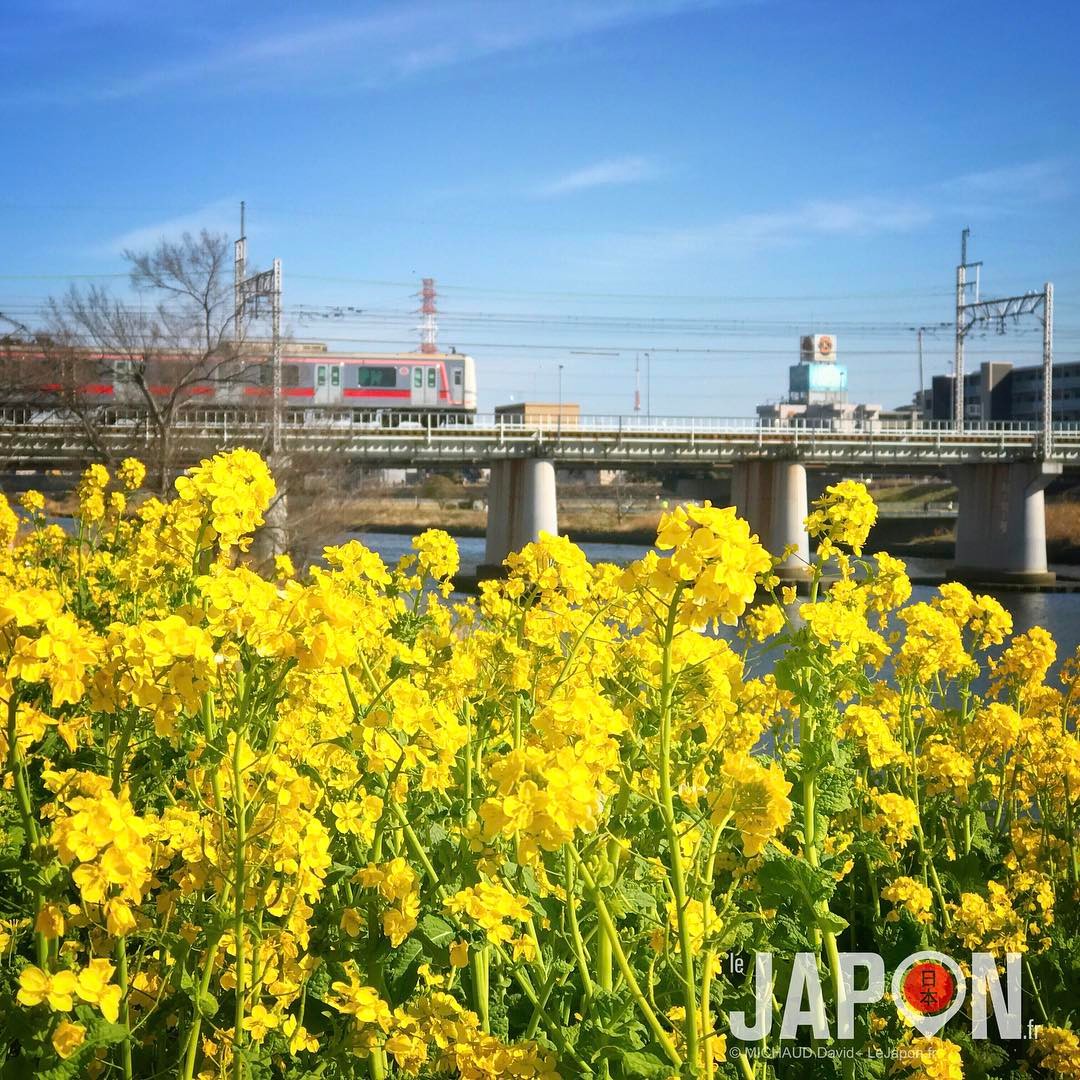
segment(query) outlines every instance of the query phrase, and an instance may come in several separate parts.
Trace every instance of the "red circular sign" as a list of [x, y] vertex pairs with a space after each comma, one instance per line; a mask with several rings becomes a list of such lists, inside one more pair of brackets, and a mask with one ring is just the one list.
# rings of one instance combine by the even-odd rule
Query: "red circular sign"
[[833, 343], [830, 337], [823, 336], [819, 340], [818, 348], [821, 354], [826, 355], [832, 351]]
[[913, 965], [903, 979], [903, 994], [908, 1005], [915, 1011], [925, 1015], [932, 1015], [942, 1012], [951, 1004], [956, 991], [956, 981], [951, 972], [942, 964], [931, 961], [923, 961]]

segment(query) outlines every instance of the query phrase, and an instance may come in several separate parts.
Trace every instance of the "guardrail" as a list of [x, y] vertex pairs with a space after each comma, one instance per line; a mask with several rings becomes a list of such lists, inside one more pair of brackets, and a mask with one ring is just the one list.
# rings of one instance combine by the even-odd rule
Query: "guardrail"
[[[1080, 463], [1080, 424], [1054, 425], [1049, 456], [1039, 427], [1026, 423], [971, 424], [959, 433], [947, 422], [906, 423], [856, 420], [764, 422], [748, 418], [644, 417], [639, 416], [521, 417], [491, 414], [445, 415], [405, 412], [365, 415], [354, 409], [294, 411], [283, 429], [285, 449], [292, 454], [338, 454], [358, 460], [394, 463], [478, 462], [509, 456], [548, 456], [567, 463], [616, 467], [641, 463], [718, 463], [761, 456], [833, 463], [916, 462], [925, 464], [1017, 460], [1042, 457]], [[174, 425], [174, 439], [194, 458], [227, 446], [265, 447], [268, 429], [266, 412], [190, 409]], [[80, 427], [48, 417], [15, 424], [0, 409], [0, 457], [15, 465], [53, 460], [90, 460]], [[116, 451], [136, 453], [154, 441], [146, 417], [117, 415], [112, 424], [98, 428], [101, 440]]]

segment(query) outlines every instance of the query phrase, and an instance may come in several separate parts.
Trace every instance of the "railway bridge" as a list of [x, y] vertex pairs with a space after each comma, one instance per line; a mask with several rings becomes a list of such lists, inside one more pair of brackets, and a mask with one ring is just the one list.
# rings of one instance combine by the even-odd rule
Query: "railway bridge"
[[[438, 422], [423, 414], [389, 413], [374, 417], [346, 409], [292, 414], [283, 431], [284, 452], [294, 461], [347, 460], [379, 467], [485, 466], [491, 469], [485, 562], [494, 565], [544, 531], [557, 532], [556, 467], [682, 470], [709, 476], [722, 467], [732, 470], [732, 501], [770, 550], [796, 549], [781, 570], [793, 579], [803, 574], [810, 550], [802, 522], [808, 513], [807, 466], [948, 471], [960, 491], [955, 560], [957, 576], [1037, 581], [1048, 577], [1043, 491], [1065, 469], [1080, 468], [1080, 425], [1056, 424], [1048, 433], [1035, 425], [1015, 423], [968, 424], [961, 430], [946, 422], [836, 421], [762, 422], [758, 420], [608, 416], [521, 418], [499, 415], [454, 416]], [[92, 459], [84, 432], [71, 421], [27, 419], [0, 414], [0, 463], [9, 468], [78, 468]], [[192, 409], [174, 427], [175, 442], [192, 461], [229, 447], [266, 447], [267, 413]], [[126, 420], [98, 430], [100, 441], [118, 455], [149, 449], [152, 439], [146, 421]]]

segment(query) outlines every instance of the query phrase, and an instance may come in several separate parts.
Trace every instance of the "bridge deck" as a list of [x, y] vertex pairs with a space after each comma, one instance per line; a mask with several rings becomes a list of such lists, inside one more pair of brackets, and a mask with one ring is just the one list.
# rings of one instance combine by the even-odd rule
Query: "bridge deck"
[[[373, 422], [360, 422], [351, 410], [328, 411], [284, 427], [285, 451], [296, 457], [327, 455], [379, 466], [482, 464], [511, 457], [548, 457], [568, 466], [620, 468], [647, 465], [712, 465], [752, 459], [797, 459], [808, 463], [852, 465], [886, 464], [939, 465], [1043, 459], [1080, 465], [1080, 425], [1055, 425], [1049, 448], [1037, 426], [1025, 424], [972, 424], [960, 433], [946, 423], [851, 422], [762, 424], [752, 419], [662, 418], [594, 416], [522, 422], [499, 416], [449, 417], [446, 426], [427, 426], [428, 420], [407, 412]], [[71, 422], [14, 423], [0, 414], [0, 459], [8, 468], [74, 466], [95, 459], [82, 430]], [[183, 458], [194, 460], [227, 447], [265, 448], [268, 429], [266, 414], [192, 411], [172, 428]], [[149, 452], [153, 441], [145, 422], [126, 421], [97, 429], [101, 442], [114, 454]]]

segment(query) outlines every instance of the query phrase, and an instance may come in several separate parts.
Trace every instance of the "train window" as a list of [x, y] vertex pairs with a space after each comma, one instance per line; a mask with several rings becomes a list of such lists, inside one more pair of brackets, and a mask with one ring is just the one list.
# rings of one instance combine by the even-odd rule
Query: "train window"
[[[299, 369], [297, 364], [282, 364], [282, 387], [295, 387], [299, 385]], [[273, 379], [273, 368], [271, 362], [261, 362], [258, 369], [260, 385], [264, 387], [272, 387]]]
[[428, 388], [435, 388], [437, 384], [437, 374], [436, 369], [433, 367], [428, 369], [427, 380], [427, 384]]
[[324, 387], [326, 384], [326, 365], [318, 365], [317, 370], [317, 383], [318, 387]]
[[455, 387], [461, 387], [463, 382], [463, 372], [461, 368], [456, 368], [453, 373], [453, 381]]
[[361, 387], [385, 388], [397, 386], [397, 372], [395, 367], [389, 366], [365, 366], [357, 368], [357, 385]]
[[421, 388], [423, 385], [423, 369], [418, 367], [413, 370], [413, 384], [414, 388]]
[[335, 387], [340, 386], [340, 366], [335, 365], [330, 368], [331, 380], [331, 385]]

